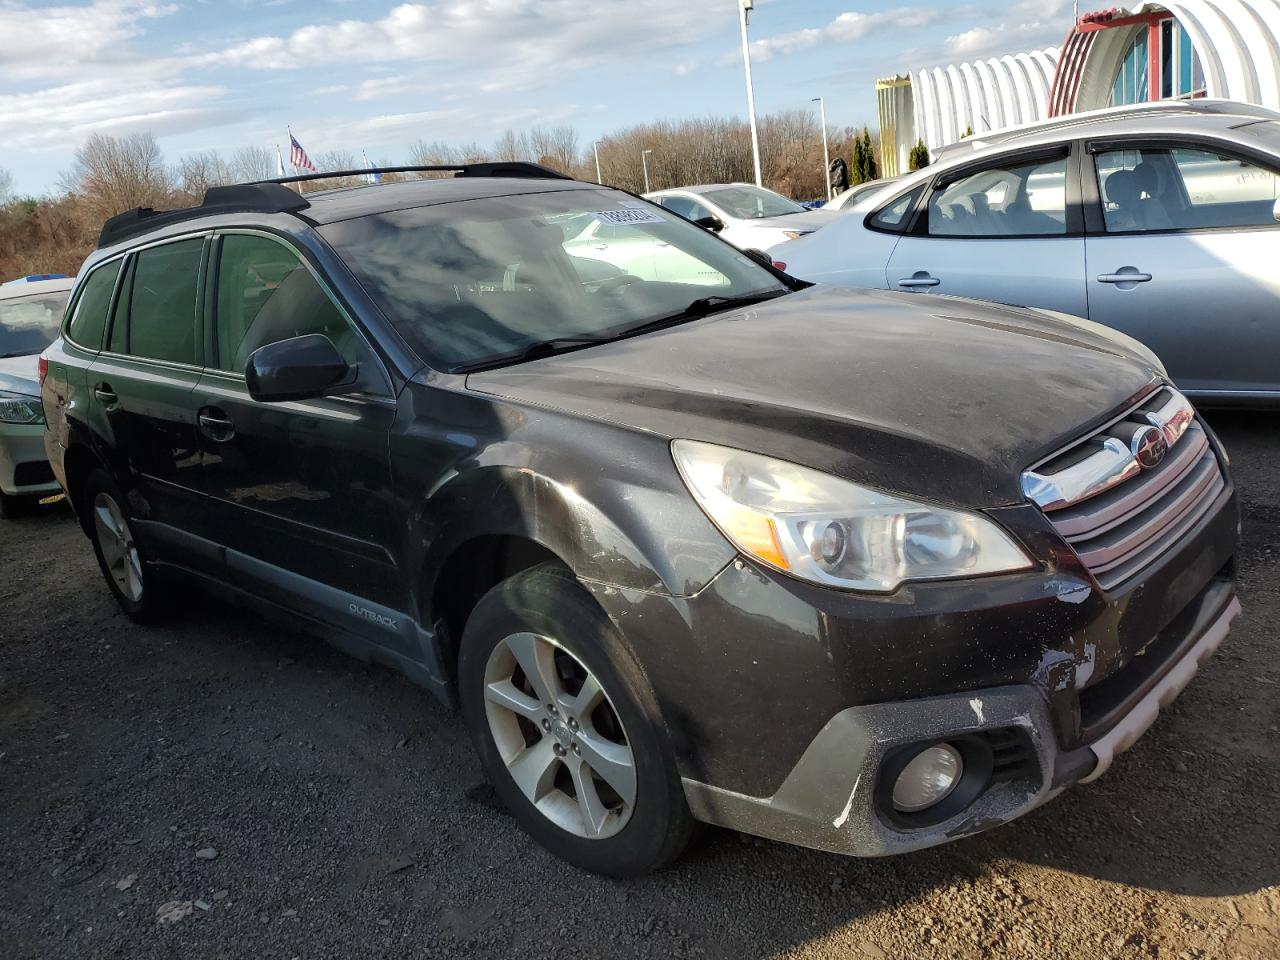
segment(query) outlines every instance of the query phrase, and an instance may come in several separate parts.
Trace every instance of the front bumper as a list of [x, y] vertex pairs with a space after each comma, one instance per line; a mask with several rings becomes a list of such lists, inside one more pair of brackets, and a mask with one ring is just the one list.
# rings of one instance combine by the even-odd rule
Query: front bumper
[[44, 444], [44, 424], [0, 424], [0, 492], [9, 495], [21, 496], [32, 495], [50, 495], [62, 492], [50, 469]]
[[[789, 843], [861, 857], [890, 855], [937, 845], [1011, 821], [1047, 801], [1072, 783], [1093, 781], [1108, 769], [1115, 755], [1129, 748], [1194, 676], [1200, 664], [1221, 644], [1241, 607], [1229, 580], [1215, 580], [1201, 593], [1188, 617], [1177, 620], [1151, 648], [1168, 653], [1163, 661], [1147, 665], [1108, 730], [1092, 742], [1068, 751], [1059, 745], [1049, 702], [1041, 688], [1029, 684], [1011, 685], [915, 700], [851, 707], [836, 714], [815, 737], [777, 791], [768, 798], [753, 797], [685, 778], [685, 791], [694, 815], [700, 820]], [[894, 767], [893, 757], [943, 741], [990, 744], [996, 760], [983, 785], [975, 785], [976, 797], [956, 813], [933, 822], [902, 823], [887, 801], [892, 785], [881, 772]]]

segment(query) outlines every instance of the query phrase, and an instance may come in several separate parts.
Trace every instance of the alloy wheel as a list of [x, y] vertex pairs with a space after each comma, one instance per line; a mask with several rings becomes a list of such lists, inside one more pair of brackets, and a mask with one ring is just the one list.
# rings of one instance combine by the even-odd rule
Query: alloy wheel
[[93, 516], [98, 543], [107, 572], [123, 596], [135, 604], [141, 600], [143, 591], [141, 561], [130, 528], [118, 503], [107, 492], [98, 492], [93, 503]]
[[491, 651], [485, 670], [485, 708], [491, 735], [514, 783], [539, 812], [567, 832], [588, 839], [603, 839], [616, 835], [629, 821], [636, 802], [636, 760], [620, 719], [601, 683], [575, 656], [549, 638], [531, 633], [516, 633], [505, 638]]

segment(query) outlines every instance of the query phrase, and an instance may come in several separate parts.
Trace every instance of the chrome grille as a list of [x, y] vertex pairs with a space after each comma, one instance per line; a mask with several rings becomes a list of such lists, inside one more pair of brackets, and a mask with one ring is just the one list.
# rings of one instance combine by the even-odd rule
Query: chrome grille
[[[1187, 400], [1171, 387], [1162, 389], [1096, 433], [1068, 447], [1023, 475], [1023, 490], [1043, 511], [1104, 589], [1113, 589], [1136, 575], [1179, 540], [1208, 512], [1227, 484], [1208, 437]], [[1168, 451], [1156, 465], [1145, 468], [1138, 458], [1152, 459], [1151, 447], [1160, 445], [1160, 437]]]

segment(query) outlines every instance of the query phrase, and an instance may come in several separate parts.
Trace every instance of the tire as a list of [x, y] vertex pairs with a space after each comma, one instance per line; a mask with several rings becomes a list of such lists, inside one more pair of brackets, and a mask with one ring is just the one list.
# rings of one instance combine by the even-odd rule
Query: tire
[[669, 740], [647, 680], [610, 621], [570, 573], [550, 564], [517, 574], [492, 589], [479, 601], [464, 630], [459, 659], [460, 702], [481, 760], [495, 789], [525, 831], [552, 853], [582, 869], [622, 879], [654, 872], [676, 860], [688, 846], [694, 829]]
[[120, 608], [135, 621], [146, 624], [158, 621], [167, 611], [163, 595], [163, 585], [157, 585], [158, 577], [148, 566], [142, 549], [134, 542], [124, 498], [105, 470], [98, 468], [89, 473], [80, 492], [80, 498], [89, 534], [99, 566], [107, 585]]
[[39, 498], [28, 496], [6, 494], [0, 491], [0, 519], [10, 520], [26, 516], [32, 513]]

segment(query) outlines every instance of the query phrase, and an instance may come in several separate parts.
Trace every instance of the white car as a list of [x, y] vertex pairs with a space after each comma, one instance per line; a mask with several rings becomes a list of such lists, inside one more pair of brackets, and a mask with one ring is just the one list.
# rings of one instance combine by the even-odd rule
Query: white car
[[646, 198], [718, 234], [725, 240], [743, 250], [757, 249], [762, 251], [812, 233], [841, 216], [838, 210], [810, 210], [774, 192], [748, 184], [720, 184], [685, 187], [644, 194]]
[[1067, 116], [1027, 128], [983, 134], [947, 148], [933, 165], [865, 198], [822, 231], [769, 252], [792, 275], [808, 281], [984, 299], [1085, 318], [1128, 334], [1155, 352], [1181, 390], [1203, 404], [1276, 406], [1280, 401], [1280, 272], [1280, 112], [1226, 101], [1199, 100], [1112, 109], [1087, 116]]
[[891, 177], [864, 182], [845, 190], [820, 209], [827, 210], [849, 210], [859, 203], [872, 195], [893, 185], [901, 178]]
[[10, 518], [20, 513], [23, 507], [39, 498], [59, 493], [60, 489], [49, 467], [43, 439], [45, 420], [40, 398], [39, 355], [58, 333], [73, 282], [72, 278], [56, 277], [51, 279], [25, 278], [0, 285], [0, 517]]

